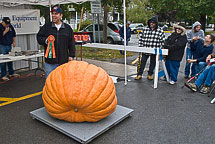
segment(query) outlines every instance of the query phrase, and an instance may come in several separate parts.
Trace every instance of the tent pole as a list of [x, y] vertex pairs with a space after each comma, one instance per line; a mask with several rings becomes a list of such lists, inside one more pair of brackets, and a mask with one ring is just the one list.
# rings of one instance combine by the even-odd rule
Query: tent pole
[[52, 18], [51, 11], [51, 5], [50, 3], [49, 8], [50, 18], [50, 22], [52, 22]]
[[124, 15], [124, 57], [125, 61], [124, 59], [125, 63], [125, 83], [123, 84], [127, 85], [127, 68], [126, 63], [127, 65], [126, 54], [127, 56], [126, 51], [126, 9], [125, 0], [123, 0]]

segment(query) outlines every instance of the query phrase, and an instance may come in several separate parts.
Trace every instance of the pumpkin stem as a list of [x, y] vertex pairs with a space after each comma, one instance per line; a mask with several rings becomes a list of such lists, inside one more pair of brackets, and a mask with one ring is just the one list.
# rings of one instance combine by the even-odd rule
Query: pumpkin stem
[[76, 108], [75, 107], [74, 112], [78, 112], [78, 109]]

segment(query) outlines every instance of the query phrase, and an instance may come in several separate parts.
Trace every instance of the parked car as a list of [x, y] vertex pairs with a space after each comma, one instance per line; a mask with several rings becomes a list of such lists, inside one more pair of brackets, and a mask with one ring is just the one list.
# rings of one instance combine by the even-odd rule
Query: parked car
[[144, 28], [144, 25], [141, 23], [133, 23], [132, 25], [131, 23], [129, 27], [131, 28], [131, 32], [134, 34], [136, 34], [138, 29], [139, 30], [140, 30]]
[[[112, 44], [117, 43], [117, 44], [121, 43], [121, 41], [119, 33], [119, 29], [120, 29], [118, 25], [113, 23], [108, 23], [107, 26], [107, 42], [108, 44]], [[103, 24], [99, 24], [99, 29], [101, 43], [103, 40]], [[89, 25], [81, 31], [86, 32], [93, 32], [93, 25], [91, 25], [93, 24]], [[97, 43], [99, 41], [98, 30], [98, 24], [95, 24], [95, 37]]]
[[186, 25], [186, 29], [192, 29], [192, 25]]
[[214, 24], [209, 24], [208, 23], [207, 28], [214, 28]]
[[118, 22], [112, 22], [112, 23], [117, 25], [119, 28], [119, 29], [124, 25]]
[[168, 31], [168, 26], [165, 24], [158, 24], [159, 27], [164, 31]]

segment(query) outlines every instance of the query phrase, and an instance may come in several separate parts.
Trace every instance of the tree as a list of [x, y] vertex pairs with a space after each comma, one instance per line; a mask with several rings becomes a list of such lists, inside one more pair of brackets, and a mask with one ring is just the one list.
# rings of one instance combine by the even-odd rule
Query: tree
[[[150, 0], [149, 2], [149, 6], [151, 7], [154, 12], [160, 16], [164, 15], [168, 16], [169, 14], [173, 16], [174, 17], [169, 17], [172, 18], [168, 20], [173, 21], [188, 21], [193, 23], [195, 21], [200, 21], [200, 22], [202, 25], [202, 29], [205, 30], [206, 19], [206, 15], [208, 16], [212, 16], [214, 13], [215, 1], [213, 0], [180, 0], [176, 1], [168, 0]], [[164, 17], [164, 21], [169, 19], [168, 18], [168, 17]]]
[[[117, 8], [118, 10], [122, 10], [121, 7], [122, 9], [123, 0], [101, 0], [102, 4], [102, 5], [104, 8], [104, 13], [103, 28], [103, 43], [107, 43], [107, 23], [108, 11], [108, 7], [112, 6]], [[130, 1], [131, 0], [126, 0], [126, 5], [128, 5]]]
[[50, 22], [50, 11], [49, 7], [48, 7], [37, 5], [33, 6], [32, 7], [32, 8], [37, 9], [41, 10], [40, 11], [40, 16], [43, 16], [44, 17], [46, 21], [44, 22], [46, 23]]
[[103, 1], [104, 9], [104, 14], [103, 27], [103, 43], [107, 43], [107, 17], [108, 9], [107, 0], [103, 0], [102, 3]]
[[148, 0], [133, 0], [130, 4], [129, 8], [127, 10], [127, 18], [128, 20], [133, 22], [136, 23], [142, 23], [147, 24], [148, 19], [153, 15], [154, 15], [153, 11], [148, 7]]

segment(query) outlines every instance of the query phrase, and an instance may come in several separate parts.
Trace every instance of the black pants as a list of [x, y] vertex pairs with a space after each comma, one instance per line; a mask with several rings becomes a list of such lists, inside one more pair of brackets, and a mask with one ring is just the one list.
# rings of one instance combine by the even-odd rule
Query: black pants
[[149, 68], [148, 75], [152, 75], [155, 67], [156, 61], [156, 55], [155, 54], [147, 55], [144, 53], [142, 53], [142, 55], [140, 69], [137, 75], [142, 75], [145, 68], [145, 67], [148, 57], [150, 57], [150, 64]]

